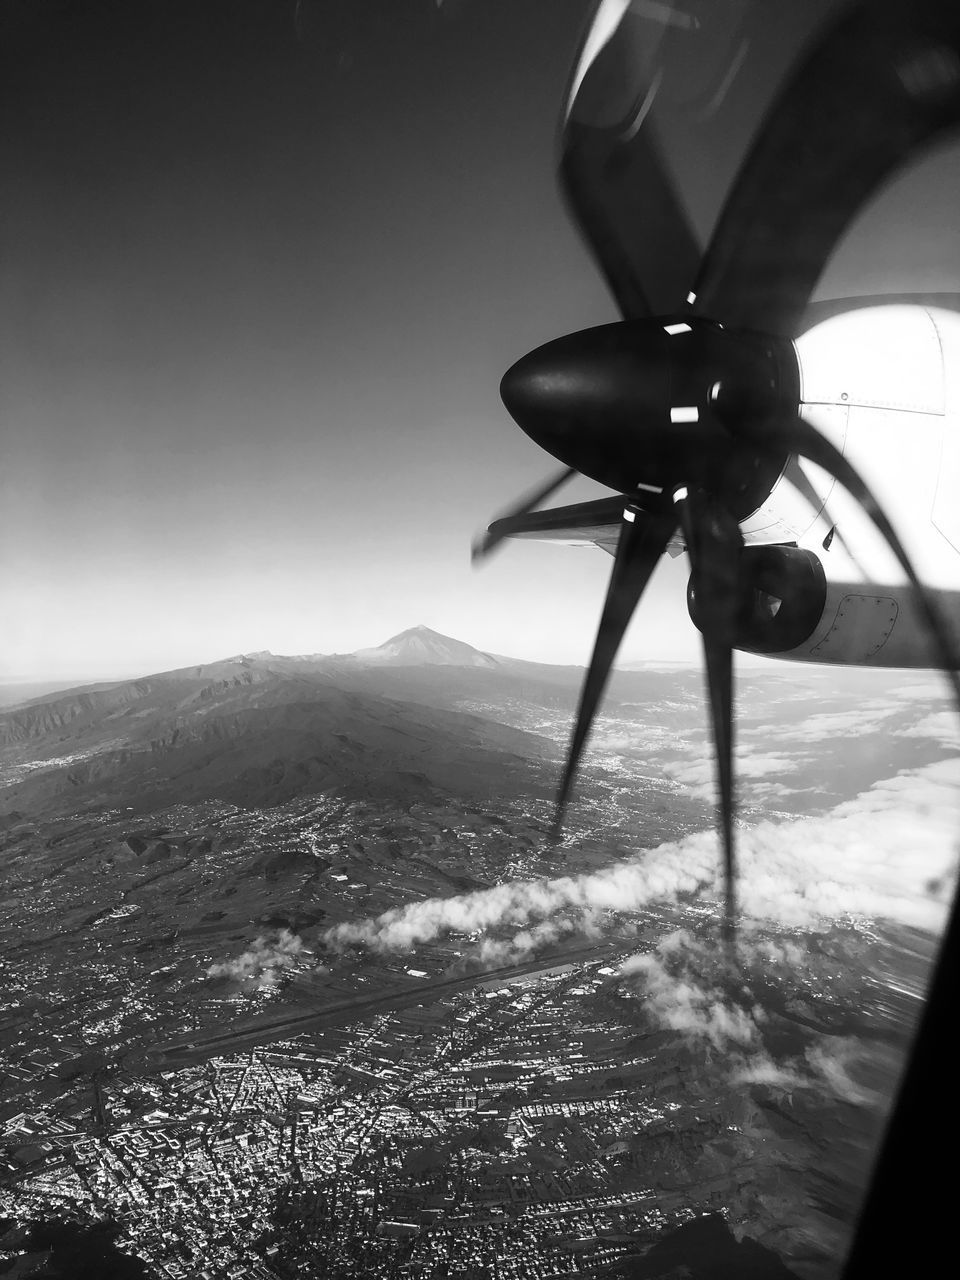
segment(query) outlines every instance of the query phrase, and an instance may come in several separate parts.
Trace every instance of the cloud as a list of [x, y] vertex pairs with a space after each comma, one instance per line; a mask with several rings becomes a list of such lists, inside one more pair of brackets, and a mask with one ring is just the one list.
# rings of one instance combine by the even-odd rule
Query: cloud
[[753, 782], [750, 787], [749, 794], [746, 798], [751, 805], [757, 805], [800, 795], [812, 791], [809, 787], [805, 788], [791, 787], [778, 782]]
[[[746, 745], [737, 747], [735, 754], [735, 772], [739, 784], [747, 785], [774, 775], [793, 775], [799, 762], [807, 758], [805, 754], [794, 756], [783, 754], [754, 752]], [[715, 764], [706, 747], [699, 746], [700, 759], [690, 761], [668, 761], [663, 764], [661, 772], [702, 798], [713, 799], [715, 782]], [[779, 794], [789, 794], [791, 789], [787, 787], [781, 787]]]
[[[949, 889], [956, 864], [960, 762], [950, 760], [895, 775], [822, 816], [776, 822], [768, 820], [738, 831], [738, 897], [745, 921], [774, 921], [786, 927], [815, 927], [826, 921], [854, 917], [885, 918], [929, 930], [941, 929], [947, 911], [946, 892], [930, 892], [932, 882]], [[576, 927], [595, 928], [602, 913], [631, 913], [653, 904], [695, 895], [716, 901], [721, 890], [717, 835], [707, 830], [621, 860], [593, 873], [547, 879], [514, 881], [455, 897], [423, 900], [390, 909], [376, 918], [338, 925], [326, 932], [324, 942], [333, 950], [359, 944], [380, 951], [405, 951], [448, 933], [476, 934], [512, 930], [515, 936], [532, 924], [566, 917]]]
[[684, 857], [680, 856], [681, 844], [664, 845], [647, 857], [618, 862], [596, 873], [552, 879], [515, 881], [456, 897], [425, 900], [392, 909], [371, 920], [339, 925], [326, 932], [325, 940], [330, 947], [361, 944], [383, 951], [406, 950], [450, 932], [469, 934], [499, 928], [521, 927], [571, 909], [585, 924], [595, 912], [630, 910], [650, 902], [674, 898], [681, 893], [692, 894], [714, 882], [716, 855], [714, 834], [704, 833], [683, 843]]
[[952, 691], [951, 686], [946, 676], [939, 672], [927, 678], [915, 679], [910, 682], [899, 684], [889, 690], [889, 696], [913, 703], [924, 701], [934, 698], [942, 698], [948, 701], [952, 701]]
[[820, 1081], [836, 1096], [845, 1101], [856, 1104], [875, 1104], [881, 1100], [880, 1095], [857, 1084], [849, 1074], [851, 1066], [863, 1051], [857, 1041], [851, 1038], [825, 1038], [820, 1042], [807, 1048], [804, 1057], [814, 1079]]
[[[627, 958], [619, 973], [643, 998], [643, 1014], [658, 1029], [672, 1030], [721, 1054], [732, 1085], [761, 1084], [785, 1091], [810, 1090], [859, 1105], [877, 1105], [880, 1097], [856, 1083], [850, 1072], [867, 1050], [855, 1038], [807, 1032], [810, 1041], [801, 1053], [775, 1054], [769, 1046], [777, 1041], [768, 1034], [773, 1021], [771, 1013], [754, 997], [754, 989], [791, 990], [800, 961], [810, 970], [805, 950], [795, 942], [744, 938], [739, 943], [738, 969], [734, 972], [715, 939], [698, 938], [683, 929], [662, 938], [654, 951]], [[829, 993], [830, 977], [820, 976]]]
[[518, 963], [573, 932], [590, 936], [598, 935], [601, 930], [601, 917], [596, 913], [586, 912], [575, 918], [563, 917], [549, 919], [520, 930], [506, 938], [483, 937], [469, 958], [480, 963], [485, 968], [494, 968]]
[[207, 977], [227, 977], [239, 982], [248, 990], [270, 990], [278, 985], [281, 973], [285, 969], [291, 967], [304, 949], [304, 945], [300, 937], [286, 929], [281, 929], [272, 940], [259, 935], [248, 950], [231, 960], [211, 964], [207, 970]]
[[722, 996], [715, 982], [705, 981], [702, 973], [706, 950], [690, 933], [681, 929], [663, 939], [655, 952], [636, 955], [624, 961], [620, 971], [623, 976], [636, 978], [644, 990], [645, 999], [644, 1012], [659, 1027], [683, 1032], [709, 1041], [715, 1049], [725, 1050], [732, 1044], [742, 1048], [753, 1048], [759, 1044], [758, 1022], [763, 1013], [738, 1006]]
[[754, 1057], [736, 1065], [730, 1072], [731, 1083], [736, 1085], [749, 1084], [759, 1084], [774, 1087], [791, 1094], [798, 1089], [812, 1087], [812, 1080], [795, 1069], [777, 1064], [767, 1054], [759, 1053]]
[[848, 710], [827, 712], [809, 715], [800, 723], [790, 721], [782, 723], [766, 722], [755, 727], [754, 732], [761, 733], [765, 741], [775, 738], [789, 738], [791, 743], [822, 743], [825, 737], [852, 737], [880, 730], [891, 716], [903, 713], [903, 707], [895, 702], [875, 699], [859, 703]]
[[742, 834], [740, 892], [743, 910], [753, 918], [778, 920], [786, 925], [811, 926], [822, 921], [853, 916], [890, 919], [934, 931], [942, 927], [947, 909], [942, 896], [931, 896], [926, 887], [935, 878], [950, 882], [956, 865], [960, 763], [951, 759], [883, 781], [824, 816], [780, 823], [764, 822]]
[[942, 710], [928, 714], [909, 727], [896, 731], [898, 736], [931, 738], [948, 747], [960, 748], [960, 728], [955, 711]]
[[796, 970], [802, 965], [806, 957], [806, 953], [803, 947], [796, 942], [789, 939], [780, 939], [760, 938], [751, 942], [752, 952], [755, 958], [761, 962], [784, 965]]

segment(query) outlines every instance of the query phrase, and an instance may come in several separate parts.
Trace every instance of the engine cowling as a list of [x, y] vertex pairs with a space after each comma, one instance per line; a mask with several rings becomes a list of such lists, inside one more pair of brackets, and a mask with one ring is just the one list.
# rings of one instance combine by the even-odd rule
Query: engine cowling
[[[827, 584], [822, 564], [814, 552], [791, 546], [746, 546], [741, 553], [739, 576], [737, 626], [734, 647], [758, 653], [782, 653], [796, 648], [810, 637], [822, 618], [827, 598]], [[702, 630], [698, 616], [696, 594], [691, 576], [687, 591], [688, 612], [695, 626]]]

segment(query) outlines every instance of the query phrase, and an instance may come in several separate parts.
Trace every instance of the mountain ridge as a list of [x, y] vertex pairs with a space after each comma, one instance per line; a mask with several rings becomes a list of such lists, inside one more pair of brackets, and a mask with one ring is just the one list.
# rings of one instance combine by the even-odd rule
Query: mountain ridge
[[[261, 667], [290, 674], [301, 671], [337, 673], [345, 664], [376, 665], [461, 665], [494, 668], [522, 660], [487, 654], [462, 641], [435, 631], [420, 624], [392, 636], [378, 646], [367, 647], [348, 653], [317, 653], [297, 655], [276, 655], [270, 649], [240, 653], [206, 662], [111, 680], [100, 679], [60, 685], [37, 693], [0, 706], [0, 727], [30, 709], [89, 699], [92, 705], [101, 702], [134, 700], [142, 694], [143, 687], [157, 683], [193, 685], [196, 681], [213, 684], [221, 681], [250, 683], [247, 672], [258, 678]], [[14, 740], [0, 728], [0, 743]]]
[[509, 723], [463, 694], [462, 682], [517, 680], [479, 650], [420, 627], [392, 638], [370, 662], [347, 655], [279, 657], [265, 651], [102, 686], [68, 691], [0, 713], [1, 809], [55, 811], [90, 804], [121, 804], [141, 810], [179, 802], [214, 798], [243, 805], [277, 805], [304, 793], [384, 791], [407, 796], [433, 790], [475, 798], [496, 794], [506, 772], [533, 795], [547, 790], [537, 774], [555, 749], [547, 739]]
[[[518, 708], [534, 706], [573, 715], [583, 676], [583, 667], [542, 663], [487, 652], [421, 625], [398, 633], [378, 646], [348, 654], [278, 655], [262, 650], [109, 683], [101, 682], [57, 690], [30, 701], [0, 708], [0, 762], [20, 775], [77, 752], [105, 752], [148, 738], [163, 739], [195, 717], [214, 719], [226, 713], [258, 706], [316, 702], [340, 690], [449, 711], [478, 713], [489, 721], [517, 725]], [[664, 683], [674, 683], [676, 673], [614, 671], [605, 705], [610, 713], [619, 702], [645, 703], [662, 695]]]

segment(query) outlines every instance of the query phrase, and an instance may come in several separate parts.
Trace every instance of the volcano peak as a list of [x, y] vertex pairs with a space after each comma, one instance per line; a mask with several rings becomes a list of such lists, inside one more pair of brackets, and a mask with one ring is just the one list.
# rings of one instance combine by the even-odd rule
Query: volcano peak
[[499, 665], [496, 659], [466, 643], [440, 633], [421, 624], [396, 634], [377, 647], [358, 650], [353, 656], [360, 662], [372, 664], [395, 665], [430, 665], [465, 666], [493, 668]]

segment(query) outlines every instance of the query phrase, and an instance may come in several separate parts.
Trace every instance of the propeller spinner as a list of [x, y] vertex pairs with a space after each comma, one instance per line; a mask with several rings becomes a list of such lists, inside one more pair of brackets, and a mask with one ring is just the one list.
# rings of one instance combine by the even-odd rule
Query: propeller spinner
[[739, 523], [762, 504], [793, 457], [810, 459], [837, 479], [863, 504], [915, 586], [923, 613], [960, 702], [952, 643], [883, 511], [847, 460], [800, 416], [799, 372], [792, 337], [826, 261], [859, 210], [887, 177], [934, 137], [960, 121], [960, 7], [937, 0], [879, 0], [848, 5], [808, 49], [774, 101], [734, 181], [705, 254], [701, 254], [648, 118], [659, 88], [647, 9], [628, 0], [599, 0], [584, 38], [561, 121], [559, 177], [568, 208], [618, 305], [623, 321], [555, 339], [520, 359], [502, 379], [501, 398], [520, 428], [566, 466], [563, 474], [492, 526], [474, 552], [483, 555], [562, 482], [578, 471], [610, 487], [627, 500], [613, 568], [559, 791], [555, 829], [561, 826], [580, 759], [624, 633], [666, 545], [679, 529], [691, 562], [691, 585], [703, 642], [726, 882], [725, 933], [732, 941], [735, 925], [733, 649], [742, 543]]

